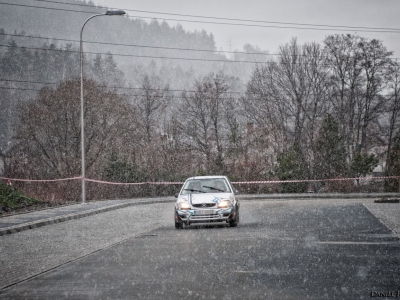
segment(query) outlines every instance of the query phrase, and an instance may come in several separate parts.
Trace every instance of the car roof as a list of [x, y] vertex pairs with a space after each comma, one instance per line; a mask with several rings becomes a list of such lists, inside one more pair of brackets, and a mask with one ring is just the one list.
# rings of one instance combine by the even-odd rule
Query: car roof
[[196, 176], [188, 178], [187, 180], [192, 179], [214, 179], [221, 178], [228, 179], [227, 176], [219, 175], [214, 175], [210, 176]]

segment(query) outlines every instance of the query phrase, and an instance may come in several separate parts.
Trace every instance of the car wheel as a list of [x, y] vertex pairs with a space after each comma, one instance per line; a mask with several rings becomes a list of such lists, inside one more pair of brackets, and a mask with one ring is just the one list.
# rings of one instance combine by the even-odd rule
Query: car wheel
[[180, 219], [175, 210], [175, 219], [174, 217], [175, 221], [174, 219], [175, 223], [175, 227], [176, 229], [180, 229], [183, 228], [182, 220], [181, 222]]
[[175, 222], [175, 229], [182, 229], [183, 227], [182, 223], [180, 222]]
[[229, 224], [230, 227], [237, 227], [239, 222], [239, 210], [237, 210], [236, 213], [235, 218], [230, 221]]

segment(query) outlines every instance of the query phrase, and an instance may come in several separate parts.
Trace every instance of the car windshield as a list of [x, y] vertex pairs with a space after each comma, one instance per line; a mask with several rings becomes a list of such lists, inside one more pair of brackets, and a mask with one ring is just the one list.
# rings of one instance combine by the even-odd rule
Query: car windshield
[[230, 193], [231, 191], [230, 187], [226, 180], [223, 178], [212, 178], [208, 179], [191, 179], [185, 182], [185, 183], [182, 189], [182, 194], [197, 193]]

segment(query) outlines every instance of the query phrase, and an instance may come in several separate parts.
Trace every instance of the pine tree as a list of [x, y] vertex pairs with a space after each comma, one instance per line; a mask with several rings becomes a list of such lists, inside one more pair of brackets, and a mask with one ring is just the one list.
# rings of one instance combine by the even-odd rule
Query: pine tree
[[18, 70], [20, 65], [19, 61], [18, 51], [18, 47], [17, 43], [13, 40], [11, 40], [8, 45], [7, 51], [3, 57], [1, 62], [2, 68], [2, 73], [7, 75], [9, 79], [14, 76], [19, 74]]
[[[278, 165], [275, 171], [275, 175], [276, 174], [280, 180], [303, 180], [307, 179], [308, 175], [306, 164], [303, 156], [301, 152], [299, 147], [294, 146], [290, 149], [279, 154], [277, 158]], [[299, 183], [283, 183], [281, 186], [281, 191], [285, 193], [294, 193], [305, 192], [307, 187], [307, 182], [301, 182]]]
[[[390, 151], [388, 157], [386, 173], [386, 176], [400, 176], [400, 132], [399, 130], [393, 139], [392, 144]], [[385, 191], [388, 192], [398, 192], [400, 187], [398, 178], [394, 178], [390, 179], [385, 180]]]
[[111, 180], [117, 182], [137, 182], [140, 178], [138, 167], [135, 162], [131, 163], [124, 160], [122, 160], [117, 156], [116, 152], [112, 152], [110, 159], [103, 172], [103, 175], [106, 180]]
[[[358, 178], [358, 177], [365, 176], [373, 171], [373, 169], [377, 166], [378, 160], [375, 156], [376, 155], [372, 154], [368, 155], [367, 153], [356, 152], [356, 153], [353, 158], [350, 168], [352, 175]], [[359, 185], [359, 179], [357, 179], [357, 185]]]
[[323, 121], [321, 126], [316, 144], [317, 150], [315, 160], [315, 174], [318, 179], [325, 179], [338, 177], [344, 175], [346, 172], [346, 155], [344, 141], [343, 137], [339, 134], [339, 126], [336, 120], [329, 114]]

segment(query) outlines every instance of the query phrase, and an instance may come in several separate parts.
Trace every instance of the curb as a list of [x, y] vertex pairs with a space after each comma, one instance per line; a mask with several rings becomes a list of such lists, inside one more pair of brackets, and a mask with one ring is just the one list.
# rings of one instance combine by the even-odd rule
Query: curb
[[75, 219], [78, 219], [97, 214], [130, 206], [139, 205], [160, 203], [175, 202], [175, 200], [141, 200], [139, 201], [113, 205], [101, 208], [92, 209], [81, 212], [73, 213], [61, 216], [31, 222], [12, 226], [0, 229], [0, 236], [8, 235], [11, 234], [27, 230], [41, 227], [53, 224], [67, 221]]
[[389, 198], [383, 197], [383, 198], [375, 200], [374, 203], [399, 203], [400, 201], [400, 199], [398, 198]]

